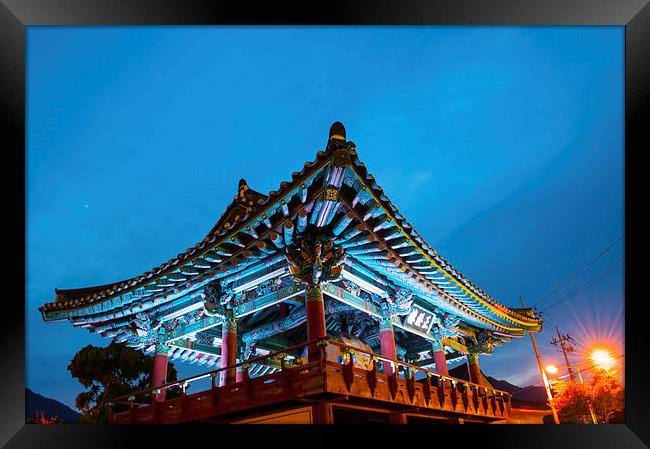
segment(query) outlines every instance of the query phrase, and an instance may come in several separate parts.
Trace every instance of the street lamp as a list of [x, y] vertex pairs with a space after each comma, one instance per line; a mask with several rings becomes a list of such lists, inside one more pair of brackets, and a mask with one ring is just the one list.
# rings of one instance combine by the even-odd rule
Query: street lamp
[[557, 374], [559, 370], [557, 366], [552, 364], [550, 364], [546, 366], [546, 372], [552, 375], [553, 375]]

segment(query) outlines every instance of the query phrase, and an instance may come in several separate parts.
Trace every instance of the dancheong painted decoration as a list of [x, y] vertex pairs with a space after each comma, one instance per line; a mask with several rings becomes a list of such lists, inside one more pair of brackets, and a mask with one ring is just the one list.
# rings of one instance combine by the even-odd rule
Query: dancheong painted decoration
[[[391, 422], [404, 422], [415, 418], [489, 422], [509, 419], [511, 396], [492, 387], [478, 367], [479, 354], [489, 354], [514, 337], [541, 330], [542, 321], [529, 309], [507, 308], [469, 280], [427, 243], [392, 203], [358, 157], [354, 142], [348, 141], [342, 123], [333, 123], [326, 148], [276, 190], [262, 195], [240, 179], [235, 198], [203, 240], [172, 259], [139, 276], [111, 284], [77, 289], [56, 289], [56, 300], [39, 308], [45, 321], [63, 321], [154, 355], [153, 388], [114, 401], [111, 417], [112, 422], [331, 422], [355, 420], [353, 413], [382, 414]], [[207, 374], [167, 384], [166, 374], [168, 360], [204, 366]], [[447, 363], [465, 357], [469, 379], [449, 377]], [[212, 388], [190, 394], [184, 389], [199, 378], [212, 378]], [[180, 397], [166, 399], [166, 392], [173, 387], [181, 390]]]

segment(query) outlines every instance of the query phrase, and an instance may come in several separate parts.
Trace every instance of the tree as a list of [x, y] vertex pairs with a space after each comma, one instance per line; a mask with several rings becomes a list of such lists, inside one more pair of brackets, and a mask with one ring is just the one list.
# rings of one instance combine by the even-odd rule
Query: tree
[[589, 405], [591, 405], [599, 423], [623, 422], [624, 410], [624, 389], [618, 381], [618, 373], [614, 370], [598, 369], [594, 374], [590, 384], [583, 384], [570, 381], [554, 381], [553, 384], [555, 405], [558, 411], [560, 422], [565, 423], [573, 423], [592, 422], [584, 418], [590, 416]]
[[[108, 414], [105, 404], [112, 399], [134, 392], [150, 388], [153, 365], [153, 358], [123, 344], [112, 342], [106, 347], [99, 347], [88, 345], [75, 354], [68, 367], [71, 373], [86, 389], [76, 397], [76, 407], [83, 411], [79, 422], [86, 423], [104, 423], [108, 421]], [[177, 380], [177, 371], [170, 362], [167, 372], [168, 383]], [[172, 397], [179, 392], [168, 391], [167, 398]]]
[[624, 408], [624, 388], [619, 384], [616, 371], [600, 369], [594, 373], [591, 384], [592, 398], [593, 408], [598, 418], [599, 422], [609, 423], [613, 415], [622, 414]]
[[568, 381], [557, 380], [553, 382], [554, 397], [554, 401], [558, 414], [559, 419], [561, 423], [584, 423], [584, 417], [589, 415], [589, 405], [592, 399], [589, 385]]

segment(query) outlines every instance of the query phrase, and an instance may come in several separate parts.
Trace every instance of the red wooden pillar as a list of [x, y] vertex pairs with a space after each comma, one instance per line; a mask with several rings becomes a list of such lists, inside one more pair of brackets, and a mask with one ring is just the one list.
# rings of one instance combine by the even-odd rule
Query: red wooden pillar
[[[237, 330], [236, 321], [231, 315], [226, 317], [225, 321], [222, 326], [221, 366], [222, 368], [236, 364], [237, 338]], [[236, 379], [236, 373], [234, 368], [221, 372], [221, 385], [229, 385], [235, 383]]]
[[[320, 285], [308, 284], [306, 288], [305, 306], [306, 310], [307, 340], [310, 341], [319, 338], [327, 337], [323, 295]], [[320, 351], [316, 345], [311, 345], [308, 351], [308, 362], [316, 360], [320, 357]]]
[[440, 374], [445, 376], [449, 376], [448, 368], [446, 362], [446, 358], [444, 350], [444, 346], [440, 343], [441, 344], [434, 344], [432, 349], [433, 357], [435, 364], [435, 371]]
[[[155, 350], [154, 354], [152, 378], [152, 388], [157, 388], [167, 383], [168, 352], [168, 346], [164, 344], [157, 344]], [[164, 401], [166, 397], [166, 390], [161, 390], [160, 394], [155, 398], [159, 401]]]
[[481, 375], [479, 366], [478, 361], [478, 353], [467, 353], [467, 363], [469, 375], [469, 379], [471, 383], [481, 384]]
[[[391, 359], [392, 360], [396, 360], [396, 347], [393, 327], [389, 318], [382, 318], [380, 321], [380, 333], [381, 355]], [[393, 374], [393, 368], [389, 362], [383, 362], [384, 370], [384, 374]]]

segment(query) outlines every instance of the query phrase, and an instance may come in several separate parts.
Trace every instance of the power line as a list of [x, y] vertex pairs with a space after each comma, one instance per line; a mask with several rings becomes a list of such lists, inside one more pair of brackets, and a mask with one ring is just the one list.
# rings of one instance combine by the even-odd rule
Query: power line
[[535, 307], [559, 290], [563, 286], [574, 279], [581, 274], [597, 260], [605, 254], [620, 241], [625, 237], [622, 235], [618, 238], [604, 250], [573, 274], [568, 278], [563, 281], [552, 291], [547, 294], [536, 302], [532, 307]]
[[592, 285], [596, 283], [616, 268], [622, 263], [624, 259], [619, 259], [617, 262], [610, 266], [606, 269], [602, 271], [595, 277], [584, 283], [580, 286], [574, 290], [564, 296], [560, 298], [550, 305], [545, 308], [544, 311], [548, 311], [553, 308], [570, 299], [579, 293]]
[[592, 285], [596, 283], [616, 268], [624, 259], [619, 259], [618, 261], [601, 272], [595, 277], [584, 283], [580, 286], [566, 295], [560, 298], [544, 309], [545, 312], [572, 298], [576, 295]]

